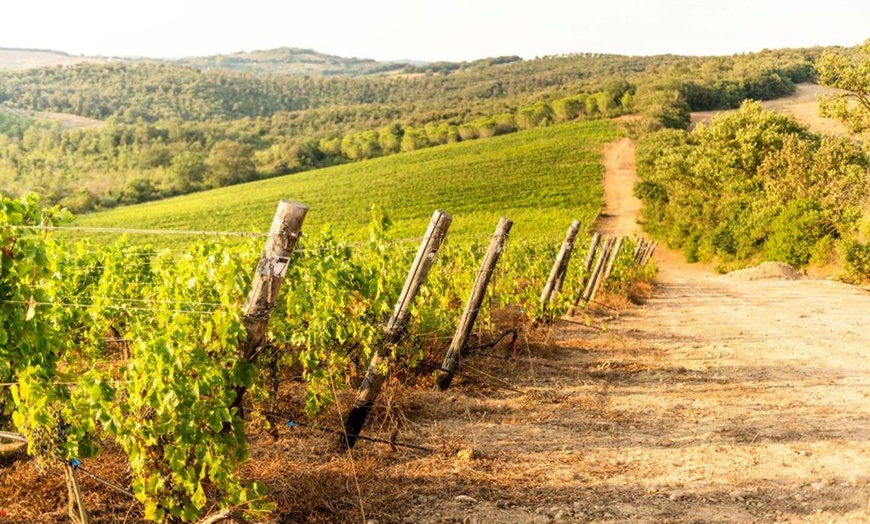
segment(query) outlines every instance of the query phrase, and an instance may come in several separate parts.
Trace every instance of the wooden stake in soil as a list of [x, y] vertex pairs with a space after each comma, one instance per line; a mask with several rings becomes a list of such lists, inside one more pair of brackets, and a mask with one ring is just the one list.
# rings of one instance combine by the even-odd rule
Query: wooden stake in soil
[[649, 245], [647, 250], [643, 257], [641, 262], [641, 266], [645, 266], [654, 253], [657, 247], [657, 243], [653, 241], [653, 243]]
[[580, 289], [574, 302], [570, 313], [573, 314], [576, 309], [581, 303], [583, 299], [583, 292], [591, 277], [590, 273], [593, 263], [595, 260], [595, 255], [600, 243], [601, 237], [599, 233], [595, 232], [592, 237], [589, 250], [584, 261], [583, 272], [578, 288]]
[[69, 499], [68, 504], [69, 517], [77, 524], [89, 524], [89, 517], [84, 505], [79, 485], [75, 474], [75, 470], [71, 464], [64, 462], [64, 475], [67, 483]]
[[[301, 233], [301, 228], [309, 208], [303, 204], [282, 200], [278, 205], [266, 242], [254, 275], [251, 288], [243, 309], [246, 337], [240, 351], [240, 358], [254, 364], [264, 344], [268, 322], [278, 297], [279, 292], [289, 265], [290, 257]], [[231, 406], [240, 411], [246, 388], [241, 386], [236, 388], [236, 396]], [[230, 423], [225, 423], [223, 431], [230, 432]]]
[[646, 243], [643, 238], [637, 237], [637, 244], [634, 251], [634, 257], [635, 265], [640, 265], [641, 255], [644, 251]]
[[[407, 324], [410, 318], [410, 307], [421, 285], [425, 279], [446, 234], [452, 219], [451, 215], [435, 210], [428, 228], [418, 251], [385, 332], [384, 341], [388, 346], [396, 345], [405, 335]], [[385, 352], [381, 347], [372, 358], [365, 376], [359, 388], [356, 401], [345, 419], [345, 435], [341, 436], [340, 444], [345, 447], [353, 447], [385, 379], [383, 356]]]
[[574, 220], [568, 229], [564, 240], [559, 251], [546, 284], [542, 292], [540, 299], [542, 306], [542, 315], [545, 315], [547, 306], [552, 299], [560, 290], [565, 278], [571, 254], [580, 226], [580, 221]]
[[489, 282], [504, 246], [505, 241], [512, 226], [512, 221], [504, 217], [501, 217], [479, 271], [457, 328], [441, 367], [437, 372], [436, 385], [437, 389], [444, 391], [449, 387], [458, 366], [462, 350], [465, 346], [475, 322]]
[[582, 297], [583, 302], [587, 303], [591, 301], [594, 296], [597, 287], [602, 273], [609, 255], [610, 249], [614, 238], [606, 238], [601, 249], [594, 269], [583, 292]]
[[619, 237], [616, 241], [614, 246], [605, 271], [602, 281], [602, 286], [609, 277], [612, 271], [624, 241], [624, 237]]

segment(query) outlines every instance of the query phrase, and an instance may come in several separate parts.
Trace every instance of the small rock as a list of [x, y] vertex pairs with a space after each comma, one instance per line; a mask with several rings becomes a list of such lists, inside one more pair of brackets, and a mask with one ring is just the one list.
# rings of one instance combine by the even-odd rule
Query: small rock
[[458, 451], [456, 456], [459, 460], [466, 461], [470, 461], [480, 457], [480, 453], [478, 451], [471, 448], [465, 448]]
[[813, 483], [809, 486], [814, 490], [819, 491], [823, 489], [824, 489], [827, 484], [823, 480], [818, 482]]
[[794, 499], [798, 502], [800, 502], [804, 501], [805, 497], [801, 494], [799, 493], [794, 495]]
[[453, 498], [457, 502], [472, 504], [477, 503], [477, 501], [475, 498], [465, 495], [459, 495]]
[[379, 524], [379, 521], [378, 521], [374, 519], [370, 519], [366, 521], [366, 524]]
[[500, 509], [506, 509], [510, 506], [508, 506], [508, 502], [505, 500], [498, 500], [496, 503], [496, 507]]
[[682, 500], [688, 497], [688, 495], [686, 492], [677, 490], [671, 493], [668, 498], [672, 501], [677, 501]]
[[857, 474], [849, 475], [848, 482], [850, 486], [857, 486], [866, 485], [870, 482], [870, 478], [864, 475]]
[[737, 490], [730, 492], [729, 495], [733, 500], [737, 500], [741, 501], [745, 499], [749, 494], [748, 492], [741, 490]]
[[559, 521], [557, 520], [562, 520], [565, 516], [565, 514], [563, 510], [558, 510], [552, 516], [554, 520]]

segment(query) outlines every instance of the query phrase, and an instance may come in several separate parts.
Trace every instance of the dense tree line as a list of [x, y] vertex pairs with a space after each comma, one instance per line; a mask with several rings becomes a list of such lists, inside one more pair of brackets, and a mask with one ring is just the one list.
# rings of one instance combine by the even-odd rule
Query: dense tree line
[[370, 130], [323, 134], [313, 131], [310, 135], [294, 138], [292, 118], [284, 112], [269, 118], [247, 118], [225, 122], [185, 122], [175, 119], [169, 121], [124, 123], [112, 118], [99, 130], [64, 131], [59, 126], [17, 117], [0, 111], [0, 148], [0, 183], [6, 192], [14, 194], [36, 191], [51, 203], [59, 203], [76, 212], [81, 212], [150, 200], [347, 162], [367, 159], [466, 140], [485, 138], [582, 118], [589, 119], [615, 116], [632, 110], [632, 85], [621, 83], [616, 92], [604, 91], [555, 100], [552, 104], [541, 101], [511, 112], [464, 122], [444, 120], [415, 125], [393, 122]]

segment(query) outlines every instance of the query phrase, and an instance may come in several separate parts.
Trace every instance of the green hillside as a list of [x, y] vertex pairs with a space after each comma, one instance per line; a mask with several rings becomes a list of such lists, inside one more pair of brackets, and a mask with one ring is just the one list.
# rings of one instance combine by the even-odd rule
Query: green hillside
[[203, 192], [79, 217], [73, 225], [145, 228], [251, 231], [266, 231], [277, 201], [282, 198], [300, 201], [310, 205], [307, 231], [328, 222], [340, 233], [358, 239], [364, 236], [371, 204], [376, 204], [385, 209], [394, 222], [396, 236], [417, 236], [421, 234], [433, 210], [437, 208], [453, 214], [452, 236], [484, 235], [491, 232], [499, 215], [506, 215], [515, 221], [514, 238], [536, 241], [559, 239], [573, 217], [588, 225], [599, 211], [603, 197], [601, 184], [602, 168], [600, 161], [602, 145], [618, 136], [617, 128], [607, 120], [560, 125], [492, 138], [449, 145]]

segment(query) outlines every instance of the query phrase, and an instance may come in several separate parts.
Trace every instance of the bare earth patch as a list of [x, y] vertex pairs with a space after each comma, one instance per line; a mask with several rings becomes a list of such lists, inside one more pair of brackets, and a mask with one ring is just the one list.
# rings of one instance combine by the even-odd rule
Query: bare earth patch
[[[818, 96], [835, 92], [835, 90], [811, 83], [804, 83], [796, 85], [796, 90], [794, 94], [776, 99], [760, 102], [763, 108], [791, 116], [815, 132], [848, 137], [852, 135], [845, 126], [837, 120], [819, 116]], [[702, 112], [692, 112], [690, 130], [702, 122], [709, 122], [716, 114], [727, 111], [706, 111]]]

